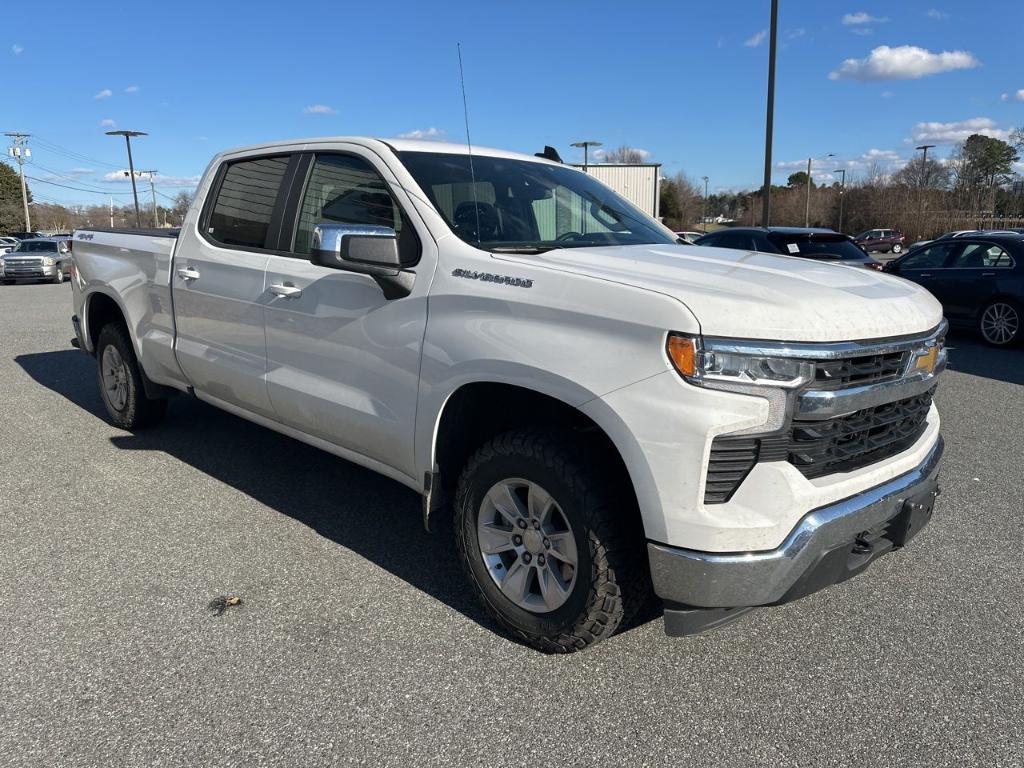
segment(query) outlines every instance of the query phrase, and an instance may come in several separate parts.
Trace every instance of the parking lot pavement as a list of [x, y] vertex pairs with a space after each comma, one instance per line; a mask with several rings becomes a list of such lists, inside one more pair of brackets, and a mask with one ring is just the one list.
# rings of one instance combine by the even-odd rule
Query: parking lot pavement
[[[467, 596], [448, 538], [423, 533], [417, 496], [386, 479], [184, 397], [173, 400], [163, 427], [137, 436], [110, 427], [103, 418], [92, 359], [70, 348], [70, 289], [65, 285], [0, 286], [0, 630], [0, 761], [4, 766], [505, 765], [939, 765], [1020, 766], [1024, 760], [1022, 613], [1024, 350], [990, 350], [965, 337], [952, 338], [951, 365], [938, 395], [947, 443], [943, 490], [933, 522], [907, 549], [879, 560], [865, 575], [798, 602], [765, 611], [705, 636], [670, 640], [656, 619], [575, 656], [544, 656], [502, 637]], [[244, 601], [217, 617], [206, 608], [212, 598], [238, 594]]]

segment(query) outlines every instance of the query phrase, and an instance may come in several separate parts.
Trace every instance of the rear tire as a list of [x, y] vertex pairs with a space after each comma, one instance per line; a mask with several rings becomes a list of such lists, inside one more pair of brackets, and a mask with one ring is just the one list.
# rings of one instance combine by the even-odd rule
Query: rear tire
[[166, 409], [166, 399], [151, 399], [146, 396], [141, 371], [133, 348], [123, 325], [111, 323], [101, 328], [96, 347], [96, 354], [98, 365], [98, 379], [102, 398], [111, 422], [117, 427], [130, 431], [155, 426], [162, 418]]
[[650, 603], [651, 587], [641, 524], [631, 492], [608, 479], [616, 475], [587, 455], [586, 447], [569, 433], [522, 429], [501, 435], [484, 444], [469, 460], [459, 481], [455, 500], [454, 530], [462, 567], [488, 614], [516, 639], [547, 653], [572, 653], [604, 640]]
[[1005, 299], [998, 299], [989, 303], [980, 313], [978, 321], [978, 330], [984, 341], [988, 344], [995, 347], [1008, 347], [1020, 344], [1022, 337], [1022, 314], [1020, 306], [1013, 302]]

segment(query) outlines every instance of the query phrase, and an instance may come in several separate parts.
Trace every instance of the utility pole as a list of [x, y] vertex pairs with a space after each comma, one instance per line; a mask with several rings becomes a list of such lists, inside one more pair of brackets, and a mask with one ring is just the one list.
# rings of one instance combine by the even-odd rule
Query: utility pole
[[841, 173], [841, 185], [839, 195], [839, 216], [838, 231], [842, 232], [843, 210], [843, 206], [845, 186], [845, 182], [846, 168], [836, 169], [833, 173]]
[[110, 220], [110, 228], [113, 229], [114, 227], [114, 210], [113, 199], [111, 195], [110, 200], [109, 214]]
[[136, 131], [121, 130], [106, 132], [106, 135], [117, 135], [124, 136], [126, 142], [129, 165], [129, 173], [131, 181], [133, 194], [136, 219], [136, 226], [141, 229], [141, 222], [133, 163], [130, 139], [134, 137], [149, 135], [144, 132]]
[[778, 0], [771, 0], [769, 61], [767, 99], [765, 153], [762, 210], [762, 227], [768, 227], [770, 218], [770, 207], [773, 125], [777, 36]]
[[5, 136], [11, 137], [13, 143], [9, 150], [9, 156], [15, 159], [19, 166], [23, 204], [25, 231], [32, 232], [28, 201], [27, 190], [24, 171], [24, 165], [27, 159], [31, 157], [31, 151], [26, 144], [30, 135], [14, 132], [5, 132]]
[[707, 231], [707, 222], [706, 209], [708, 194], [708, 188], [709, 176], [703, 176], [702, 178], [704, 182], [704, 195], [702, 203], [702, 230], [706, 235]]
[[149, 181], [151, 189], [152, 206], [153, 214], [153, 227], [160, 227], [155, 190], [154, 177], [158, 170], [141, 170], [136, 172], [140, 175], [145, 174], [149, 174]]

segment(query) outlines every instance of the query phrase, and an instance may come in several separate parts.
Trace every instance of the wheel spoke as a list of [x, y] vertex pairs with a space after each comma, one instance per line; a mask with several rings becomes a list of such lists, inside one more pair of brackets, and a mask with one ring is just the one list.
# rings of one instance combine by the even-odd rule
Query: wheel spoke
[[560, 574], [556, 571], [554, 563], [549, 560], [544, 567], [538, 567], [537, 571], [541, 594], [546, 607], [551, 611], [563, 604], [568, 596], [568, 589], [562, 582]]
[[531, 569], [524, 564], [519, 558], [509, 568], [507, 572], [500, 582], [499, 587], [505, 595], [518, 604], [521, 605], [524, 601], [528, 584]]
[[529, 488], [528, 497], [528, 509], [530, 517], [534, 520], [538, 521], [542, 528], [547, 522], [553, 505], [553, 501], [550, 495], [543, 489], [539, 486], [531, 484]]
[[493, 523], [486, 523], [479, 526], [479, 539], [482, 553], [486, 555], [496, 554], [514, 549], [513, 536], [513, 531], [501, 527]]
[[496, 511], [508, 521], [510, 525], [515, 526], [518, 520], [526, 518], [527, 512], [522, 503], [509, 484], [504, 483], [491, 489], [487, 497]]
[[575, 567], [578, 559], [578, 555], [574, 535], [570, 532], [556, 533], [546, 535], [551, 545], [548, 554], [553, 557]]

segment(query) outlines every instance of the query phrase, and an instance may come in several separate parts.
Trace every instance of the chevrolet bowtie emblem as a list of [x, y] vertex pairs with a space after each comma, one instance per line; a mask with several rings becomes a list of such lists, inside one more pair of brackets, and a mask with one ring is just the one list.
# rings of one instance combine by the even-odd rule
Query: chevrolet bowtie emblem
[[922, 372], [929, 375], [934, 373], [938, 358], [938, 347], [932, 346], [925, 353], [918, 355], [914, 363], [914, 370]]

